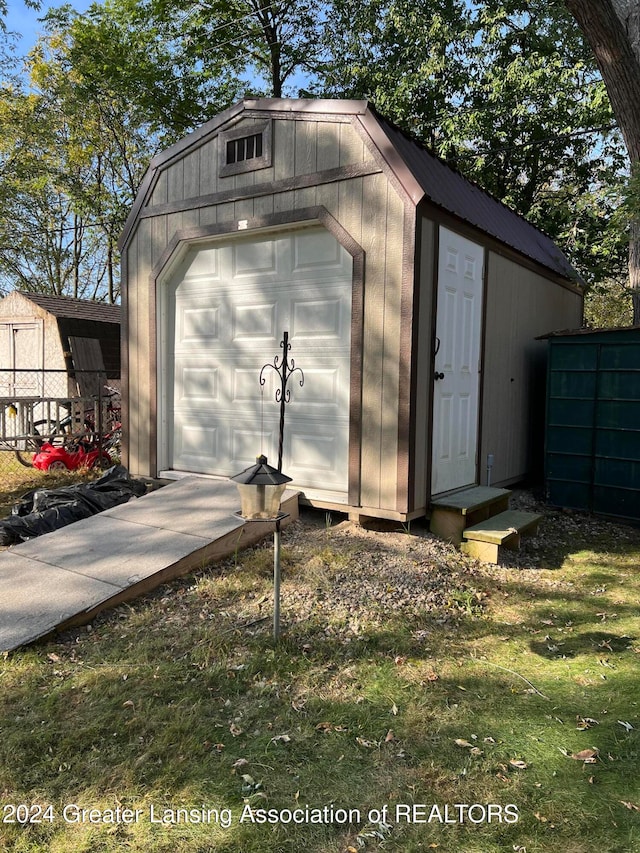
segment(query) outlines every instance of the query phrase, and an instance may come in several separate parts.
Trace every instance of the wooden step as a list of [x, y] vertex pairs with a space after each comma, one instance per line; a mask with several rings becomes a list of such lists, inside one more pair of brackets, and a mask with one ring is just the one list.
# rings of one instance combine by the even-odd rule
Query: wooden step
[[535, 513], [513, 510], [508, 510], [466, 528], [463, 532], [464, 540], [461, 545], [461, 550], [468, 555], [486, 562], [497, 563], [500, 547], [516, 550], [520, 547], [520, 543], [522, 535], [535, 535], [542, 516]]
[[511, 492], [506, 489], [500, 489], [489, 487], [477, 486], [460, 491], [432, 501], [432, 506], [430, 520], [430, 529], [433, 534], [454, 544], [459, 545], [462, 540], [462, 534], [464, 529], [497, 514], [507, 509]]

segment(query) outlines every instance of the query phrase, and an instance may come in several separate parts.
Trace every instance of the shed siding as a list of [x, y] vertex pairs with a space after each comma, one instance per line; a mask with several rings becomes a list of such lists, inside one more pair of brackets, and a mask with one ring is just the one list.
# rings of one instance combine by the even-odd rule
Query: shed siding
[[488, 258], [481, 431], [481, 447], [479, 463], [481, 482], [486, 482], [486, 462], [488, 453], [494, 454], [492, 484], [497, 485], [517, 481], [541, 465], [544, 427], [544, 392], [546, 343], [534, 339], [559, 325], [570, 323], [578, 327], [582, 320], [582, 298], [580, 294], [556, 283], [494, 252], [489, 252]]
[[[531, 470], [532, 448], [543, 443], [542, 409], [545, 347], [534, 339], [556, 327], [580, 324], [583, 300], [577, 289], [562, 286], [566, 269], [527, 258], [475, 227], [476, 220], [460, 215], [454, 199], [440, 203], [431, 194], [430, 182], [441, 180], [475, 205], [479, 190], [470, 188], [371, 113], [363, 102], [273, 102], [246, 101], [158, 157], [125, 231], [129, 336], [129, 465], [134, 474], [157, 475], [157, 402], [158, 374], [156, 295], [184, 241], [229, 239], [240, 230], [245, 236], [267, 229], [294, 229], [329, 214], [326, 224], [340, 236], [355, 259], [353, 348], [349, 505], [365, 514], [406, 518], [427, 510], [430, 496], [435, 278], [439, 223], [484, 246], [486, 287], [478, 472], [485, 483], [487, 453], [494, 454], [492, 484], [512, 483]], [[220, 147], [227, 131], [250, 133], [267, 122], [271, 130], [271, 159], [267, 166], [220, 177]], [[500, 213], [504, 239], [510, 228], [525, 228], [512, 214], [494, 205], [491, 209]]]
[[429, 496], [430, 456], [431, 452], [431, 432], [430, 419], [433, 366], [432, 354], [433, 350], [432, 321], [434, 283], [435, 226], [432, 221], [423, 217], [420, 222], [419, 255], [418, 262], [420, 266], [418, 304], [418, 328], [416, 362], [416, 377], [414, 399], [416, 424], [415, 433], [414, 508], [419, 509], [426, 507]]
[[[149, 205], [144, 209], [128, 248], [130, 347], [129, 389], [130, 411], [130, 468], [135, 474], [155, 475], [154, 429], [157, 355], [147, 317], [156, 315], [149, 301], [155, 298], [151, 274], [172, 241], [181, 230], [191, 226], [218, 224], [227, 237], [238, 231], [238, 221], [322, 205], [365, 251], [364, 336], [362, 391], [361, 504], [373, 508], [396, 509], [397, 477], [400, 316], [405, 205], [375, 164], [359, 133], [344, 119], [294, 121], [290, 118], [273, 120], [273, 167], [242, 175], [218, 178], [218, 137], [209, 140], [158, 175]], [[285, 187], [279, 192], [214, 204], [188, 203], [197, 188], [205, 194], [239, 188], [249, 180], [258, 184], [303, 176], [329, 169], [367, 163], [373, 173], [299, 188]], [[173, 212], [160, 208], [154, 217], [152, 207], [183, 200], [185, 211]], [[241, 121], [253, 125], [258, 119], [248, 118]]]
[[[40, 370], [44, 367], [48, 370], [66, 370], [66, 364], [58, 324], [57, 318], [51, 314], [30, 301], [17, 291], [13, 291], [4, 298], [0, 310], [0, 323], [7, 322], [14, 322], [35, 323], [38, 327], [38, 343], [39, 351], [33, 353], [33, 360], [20, 365], [21, 368]], [[0, 368], [5, 369], [9, 367], [9, 363], [4, 360], [10, 355], [7, 351], [0, 353]], [[48, 384], [53, 386], [60, 385], [59, 379]], [[53, 395], [57, 392], [50, 387], [46, 391]], [[65, 389], [61, 389], [59, 393], [66, 393]]]

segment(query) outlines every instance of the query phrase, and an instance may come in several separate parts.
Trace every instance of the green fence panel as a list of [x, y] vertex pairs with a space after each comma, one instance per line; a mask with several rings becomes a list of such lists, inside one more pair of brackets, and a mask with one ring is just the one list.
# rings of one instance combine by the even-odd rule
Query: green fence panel
[[545, 478], [547, 499], [554, 505], [613, 515], [640, 521], [640, 327], [610, 331], [578, 332], [549, 337], [545, 455]]

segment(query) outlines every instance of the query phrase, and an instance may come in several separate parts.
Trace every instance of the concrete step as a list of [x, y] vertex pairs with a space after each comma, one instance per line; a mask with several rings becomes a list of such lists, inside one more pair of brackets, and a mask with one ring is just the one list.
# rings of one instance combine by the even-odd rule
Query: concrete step
[[508, 510], [491, 517], [467, 528], [463, 532], [463, 541], [461, 545], [461, 550], [468, 555], [486, 562], [497, 563], [500, 547], [516, 550], [520, 547], [520, 543], [522, 535], [535, 535], [542, 516], [535, 513], [512, 510]]
[[510, 490], [481, 486], [476, 486], [433, 500], [431, 506], [430, 529], [433, 534], [458, 546], [461, 542], [464, 529], [508, 509]]

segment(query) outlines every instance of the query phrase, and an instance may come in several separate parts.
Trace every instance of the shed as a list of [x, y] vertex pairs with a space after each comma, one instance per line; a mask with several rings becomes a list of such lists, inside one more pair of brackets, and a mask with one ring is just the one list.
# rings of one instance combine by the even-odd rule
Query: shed
[[549, 356], [548, 361], [545, 473], [547, 498], [553, 505], [640, 520], [640, 326], [608, 330], [566, 330], [548, 335]]
[[284, 330], [289, 332], [292, 356], [305, 373], [304, 388], [295, 388], [287, 414], [283, 468], [308, 503], [360, 515], [404, 520], [427, 514], [432, 497], [486, 481], [486, 459], [493, 454], [492, 484], [520, 481], [531, 469], [536, 435], [542, 467], [543, 406], [546, 346], [534, 338], [561, 323], [576, 326], [582, 322], [582, 292], [576, 272], [548, 237], [388, 123], [366, 101], [261, 99], [241, 101], [153, 159], [122, 235], [126, 462], [136, 475], [179, 477], [188, 472], [227, 477], [252, 464], [259, 452], [276, 457], [277, 405], [260, 396], [259, 369], [277, 354]]
[[[115, 380], [120, 378], [120, 306], [106, 304], [60, 296], [13, 291], [0, 301], [0, 397], [45, 396], [64, 396], [70, 393], [85, 395], [97, 392], [95, 378], [81, 371], [103, 371], [108, 379]], [[71, 389], [59, 380], [64, 372], [77, 387]], [[61, 371], [56, 375], [44, 371]]]

